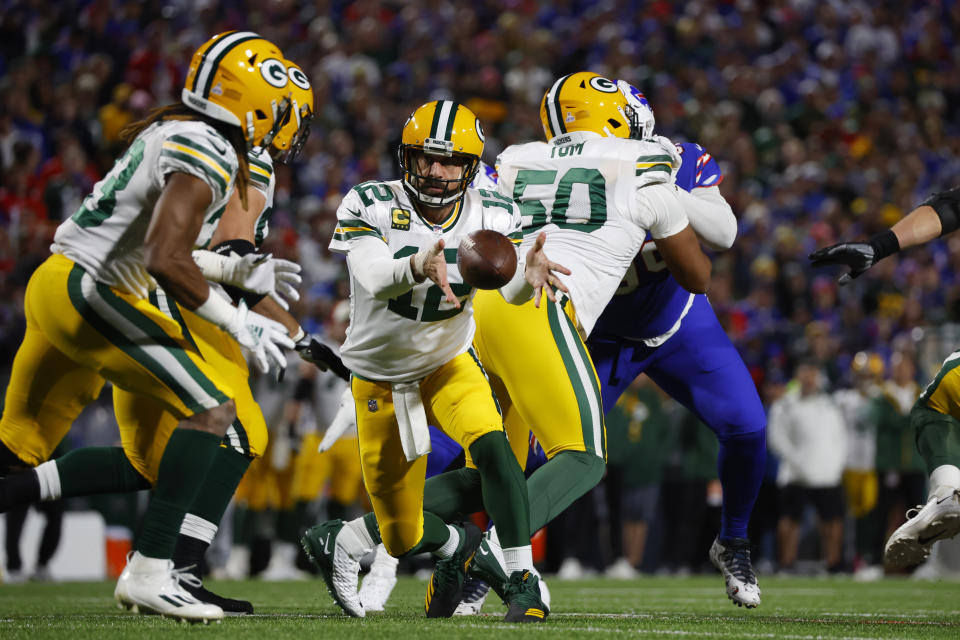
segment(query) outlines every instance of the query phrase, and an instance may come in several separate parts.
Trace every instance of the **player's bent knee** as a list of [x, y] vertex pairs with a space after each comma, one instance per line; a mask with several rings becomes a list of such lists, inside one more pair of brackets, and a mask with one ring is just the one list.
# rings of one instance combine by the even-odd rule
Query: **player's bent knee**
[[177, 428], [184, 428], [208, 432], [221, 437], [224, 436], [229, 426], [236, 418], [236, 406], [233, 398], [215, 408], [194, 415], [181, 421]]

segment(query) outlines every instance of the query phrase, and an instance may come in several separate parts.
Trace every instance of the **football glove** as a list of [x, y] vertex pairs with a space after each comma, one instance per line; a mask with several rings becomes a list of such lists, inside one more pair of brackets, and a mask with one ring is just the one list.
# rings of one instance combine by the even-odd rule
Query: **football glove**
[[193, 251], [193, 257], [206, 279], [232, 286], [254, 293], [268, 295], [286, 310], [290, 307], [284, 297], [294, 301], [299, 300], [299, 293], [295, 287], [301, 283], [300, 266], [293, 262], [281, 259], [274, 259], [271, 254], [248, 253], [242, 256], [232, 251], [226, 254], [203, 250]]
[[876, 248], [870, 242], [856, 242], [852, 243], [842, 243], [822, 248], [808, 255], [813, 267], [820, 267], [834, 265], [845, 265], [850, 267], [850, 271], [841, 275], [838, 279], [839, 285], [845, 285], [865, 272], [878, 261]]
[[305, 335], [296, 344], [295, 348], [301, 359], [314, 365], [323, 372], [329, 370], [345, 381], [350, 381], [350, 372], [343, 363], [340, 357], [329, 347], [309, 335]]

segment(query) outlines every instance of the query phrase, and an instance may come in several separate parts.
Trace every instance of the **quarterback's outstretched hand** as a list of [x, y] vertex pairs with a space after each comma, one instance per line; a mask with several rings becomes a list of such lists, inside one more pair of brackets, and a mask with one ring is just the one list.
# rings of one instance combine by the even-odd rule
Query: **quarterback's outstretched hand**
[[454, 305], [458, 310], [461, 306], [459, 299], [453, 293], [447, 278], [447, 265], [444, 250], [445, 245], [444, 240], [440, 239], [433, 246], [422, 249], [410, 258], [414, 277], [420, 283], [427, 277], [434, 282], [444, 293], [446, 301]]
[[841, 275], [838, 279], [839, 285], [845, 285], [865, 272], [878, 261], [876, 249], [871, 242], [856, 242], [852, 243], [841, 243], [819, 249], [808, 256], [812, 263], [813, 268], [834, 265], [845, 265], [850, 267], [850, 271]]
[[534, 289], [534, 296], [535, 306], [539, 308], [542, 294], [545, 292], [549, 300], [556, 302], [554, 288], [569, 294], [568, 288], [560, 280], [556, 274], [571, 275], [571, 271], [567, 268], [550, 260], [543, 250], [546, 238], [546, 232], [540, 232], [533, 247], [527, 252], [524, 275], [526, 280]]

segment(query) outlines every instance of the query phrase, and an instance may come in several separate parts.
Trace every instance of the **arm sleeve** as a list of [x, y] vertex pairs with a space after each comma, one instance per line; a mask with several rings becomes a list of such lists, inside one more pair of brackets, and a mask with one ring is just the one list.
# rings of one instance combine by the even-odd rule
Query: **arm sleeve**
[[214, 202], [224, 199], [232, 187], [238, 167], [238, 163], [235, 151], [225, 138], [211, 130], [204, 129], [187, 134], [183, 131], [169, 135], [162, 143], [159, 159], [159, 168], [161, 177], [176, 172], [188, 174], [200, 178], [211, 187]]
[[413, 275], [409, 257], [395, 259], [380, 230], [373, 210], [364, 206], [356, 192], [350, 191], [337, 210], [338, 223], [329, 247], [332, 252], [346, 255], [350, 273], [365, 290], [379, 300], [388, 300], [407, 291], [417, 284]]
[[718, 187], [702, 187], [690, 192], [682, 190], [677, 190], [677, 195], [681, 202], [687, 215], [689, 223], [705, 245], [714, 250], [722, 251], [731, 248], [736, 237], [737, 229], [737, 221], [730, 206], [721, 194]]
[[347, 256], [347, 260], [350, 272], [360, 285], [378, 300], [385, 301], [402, 294], [414, 287], [417, 283], [413, 274], [409, 256], [397, 259], [393, 258], [388, 245], [380, 239], [367, 237], [353, 241]]
[[673, 183], [648, 183], [638, 187], [635, 193], [635, 205], [634, 220], [640, 226], [648, 230], [654, 240], [672, 236], [680, 232], [690, 224], [683, 205], [677, 195], [678, 189]]

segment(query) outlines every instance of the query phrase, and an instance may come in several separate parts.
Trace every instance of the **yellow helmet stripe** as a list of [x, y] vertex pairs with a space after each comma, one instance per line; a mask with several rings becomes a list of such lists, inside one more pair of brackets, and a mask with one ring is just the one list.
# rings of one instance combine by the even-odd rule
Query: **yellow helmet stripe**
[[431, 127], [431, 138], [440, 139], [447, 141], [452, 141], [453, 126], [459, 106], [458, 102], [444, 100], [437, 103]]
[[209, 96], [216, 70], [224, 56], [237, 45], [247, 41], [260, 38], [257, 33], [246, 31], [238, 31], [225, 36], [205, 51], [201, 59], [191, 90], [205, 98]]
[[545, 108], [547, 114], [551, 137], [555, 137], [567, 131], [563, 121], [560, 105], [560, 93], [563, 85], [572, 74], [562, 77], [556, 81], [544, 98]]

